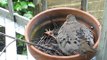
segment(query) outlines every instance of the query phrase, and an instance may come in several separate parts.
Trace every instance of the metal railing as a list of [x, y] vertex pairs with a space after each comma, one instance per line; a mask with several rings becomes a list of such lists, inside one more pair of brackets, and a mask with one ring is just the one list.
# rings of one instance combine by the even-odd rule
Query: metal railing
[[[5, 34], [9, 35], [10, 36], [15, 37], [16, 36], [16, 32], [21, 34], [24, 35], [24, 31], [25, 27], [29, 20], [29, 19], [19, 15], [15, 13], [14, 13], [12, 0], [8, 0], [8, 6], [9, 10], [4, 9], [0, 7], [0, 25], [4, 27], [5, 27]], [[13, 42], [13, 43], [9, 45], [6, 49], [6, 52], [4, 54], [0, 56], [0, 60], [34, 60], [34, 59], [30, 54], [27, 48], [27, 54], [28, 52], [27, 56], [23, 55], [18, 55], [17, 53], [16, 42]], [[81, 9], [85, 11], [89, 10], [88, 9], [88, 0], [81, 0]], [[13, 39], [6, 37], [5, 36], [6, 40], [5, 39], [6, 43], [6, 46], [14, 40], [15, 39]], [[42, 7], [44, 11], [47, 7], [47, 4], [46, 6], [47, 2], [46, 3], [45, 0], [44, 0], [44, 2], [41, 2], [46, 5], [44, 6], [42, 6]], [[38, 0], [33, 0], [36, 1]]]

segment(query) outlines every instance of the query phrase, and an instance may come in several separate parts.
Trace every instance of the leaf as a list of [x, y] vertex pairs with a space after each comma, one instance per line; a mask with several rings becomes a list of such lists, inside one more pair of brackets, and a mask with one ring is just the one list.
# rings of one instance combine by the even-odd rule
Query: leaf
[[29, 18], [29, 19], [33, 17], [33, 15], [31, 11], [29, 11], [23, 15], [28, 18]]
[[14, 7], [15, 10], [18, 11], [22, 10], [22, 8], [20, 4], [18, 3], [16, 3]]
[[16, 37], [20, 39], [23, 39], [24, 37], [24, 36], [20, 34], [16, 34]]
[[31, 7], [35, 8], [35, 6], [31, 1], [30, 3], [29, 1], [28, 6]]
[[32, 14], [24, 14], [24, 16], [30, 19], [31, 17], [32, 19]]
[[26, 1], [23, 1], [21, 2], [20, 3], [22, 9], [27, 9], [28, 7], [27, 2]]
[[7, 0], [0, 0], [0, 4], [2, 7], [6, 7], [7, 5]]
[[27, 55], [27, 51], [26, 50], [22, 52], [23, 55]]
[[1, 2], [3, 4], [1, 5], [6, 5], [7, 4], [7, 0], [6, 2], [5, 0]]

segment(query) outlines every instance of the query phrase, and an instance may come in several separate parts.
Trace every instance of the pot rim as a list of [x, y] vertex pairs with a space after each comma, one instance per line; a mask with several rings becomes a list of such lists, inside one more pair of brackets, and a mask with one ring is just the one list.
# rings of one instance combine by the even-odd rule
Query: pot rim
[[[98, 24], [99, 28], [99, 32], [98, 39], [94, 45], [93, 48], [97, 48], [99, 41], [100, 37], [99, 37], [101, 34], [101, 25], [97, 19], [93, 16], [87, 12], [83, 11], [79, 9], [66, 7], [62, 7], [58, 8], [54, 8], [46, 10], [38, 14], [31, 19], [28, 23], [25, 30], [25, 35], [26, 41], [30, 42], [29, 41], [28, 39], [29, 39], [28, 35], [27, 31], [28, 33], [28, 29], [31, 24], [35, 18], [39, 17], [41, 15], [54, 10], [62, 10], [60, 9], [64, 10], [62, 9], [69, 10], [74, 10], [86, 15], [90, 17], [94, 20], [96, 20], [94, 21]], [[60, 56], [50, 55], [41, 51], [37, 49], [32, 45], [30, 45], [30, 49], [31, 48], [36, 52], [37, 52], [42, 55], [50, 57], [59, 58], [71, 58], [80, 56], [80, 54], [73, 55], [69, 56]]]

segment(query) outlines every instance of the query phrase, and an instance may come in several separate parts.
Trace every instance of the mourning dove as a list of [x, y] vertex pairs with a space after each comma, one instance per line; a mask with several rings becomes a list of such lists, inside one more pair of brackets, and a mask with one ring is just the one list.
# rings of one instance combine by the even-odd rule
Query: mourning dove
[[68, 55], [70, 55], [74, 53], [75, 52], [84, 53], [88, 51], [94, 51], [93, 48], [90, 47], [93, 46], [94, 42], [93, 41], [94, 37], [91, 31], [88, 27], [81, 23], [77, 21], [74, 15], [70, 14], [68, 16], [67, 14], [66, 20], [62, 26], [60, 28], [58, 32], [58, 35], [55, 37], [59, 46], [59, 47], [62, 51], [64, 53]]
[[79, 47], [80, 54], [89, 53], [87, 52], [94, 54], [92, 53], [96, 53], [96, 50], [89, 46], [86, 40], [84, 38], [82, 41], [81, 39], [80, 49]]

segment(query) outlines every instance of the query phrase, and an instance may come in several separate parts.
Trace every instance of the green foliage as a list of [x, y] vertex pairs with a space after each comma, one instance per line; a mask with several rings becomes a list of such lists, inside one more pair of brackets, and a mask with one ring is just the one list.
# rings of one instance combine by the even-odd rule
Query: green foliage
[[[28, 18], [32, 18], [34, 14], [33, 15], [33, 11], [35, 7], [35, 6], [32, 2], [32, 0], [13, 0], [13, 7], [15, 12], [19, 14]], [[20, 54], [26, 54], [27, 50], [26, 52], [26, 44], [22, 42], [18, 41], [17, 42], [17, 53]], [[0, 7], [7, 8], [8, 7], [8, 3], [6, 2], [9, 0], [0, 0]], [[19, 34], [16, 34], [16, 37], [20, 39], [24, 39], [24, 36]]]
[[35, 6], [31, 1], [30, 3], [29, 1], [28, 6], [31, 7], [35, 8]]
[[34, 17], [30, 14], [34, 14], [30, 11], [29, 11], [23, 15], [26, 17]]
[[[17, 52], [18, 54], [22, 54], [25, 55], [27, 53], [26, 44], [20, 41], [17, 41]], [[24, 36], [20, 34], [17, 33], [16, 36], [18, 39], [23, 39], [24, 41]]]
[[[33, 15], [33, 11], [35, 7], [35, 5], [31, 2], [33, 1], [27, 0], [13, 0], [13, 7], [16, 13], [17, 12], [19, 14], [28, 18], [32, 18], [34, 14]], [[6, 8], [7, 6], [7, 0], [0, 0], [0, 7]]]
[[7, 0], [0, 0], [0, 6], [4, 8], [8, 7], [7, 6]]
[[[28, 18], [32, 18], [33, 16], [33, 11], [35, 7], [35, 6], [32, 2], [23, 0], [15, 0], [14, 3], [14, 10], [20, 14]], [[29, 12], [30, 12], [30, 13], [29, 14]]]

